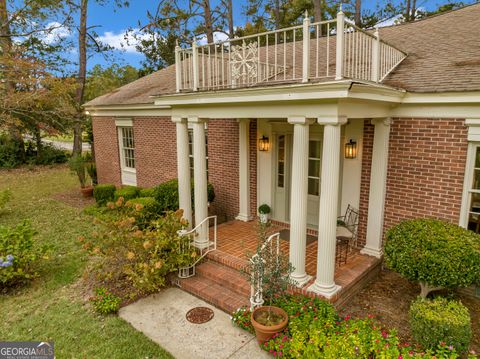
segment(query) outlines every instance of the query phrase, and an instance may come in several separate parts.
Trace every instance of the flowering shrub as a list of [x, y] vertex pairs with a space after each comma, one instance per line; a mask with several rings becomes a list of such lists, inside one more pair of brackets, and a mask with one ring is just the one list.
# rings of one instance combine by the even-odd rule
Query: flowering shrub
[[0, 284], [5, 287], [15, 285], [19, 283], [33, 278], [37, 275], [36, 268], [36, 263], [41, 259], [46, 249], [35, 246], [33, 238], [36, 233], [32, 228], [29, 223], [25, 221], [21, 224], [13, 227], [0, 226]]
[[[354, 319], [349, 316], [340, 318], [332, 305], [317, 298], [311, 298], [300, 295], [288, 295], [274, 300], [272, 304], [281, 307], [289, 314], [289, 325], [283, 332], [275, 334], [271, 339], [262, 344], [262, 348], [275, 357], [290, 358], [389, 358], [397, 359], [412, 358], [459, 358], [453, 346], [447, 346], [443, 343], [437, 348], [421, 352], [414, 349], [408, 344], [401, 344], [394, 330], [389, 331], [385, 329], [370, 316], [363, 319]], [[244, 329], [250, 331], [251, 325], [247, 321], [250, 316], [250, 311], [244, 308], [239, 310], [231, 317], [235, 324]]]
[[232, 315], [232, 320], [233, 324], [253, 334], [254, 333], [254, 329], [251, 322], [251, 312], [248, 308], [244, 307], [242, 307], [235, 311]]
[[83, 243], [83, 248], [88, 251], [94, 258], [95, 268], [89, 271], [89, 275], [94, 275], [94, 280], [111, 289], [115, 288], [124, 292], [128, 292], [128, 299], [132, 299], [139, 295], [155, 292], [165, 284], [167, 274], [176, 271], [179, 267], [188, 265], [195, 259], [197, 254], [193, 248], [183, 251], [182, 248], [187, 248], [186, 242], [190, 239], [178, 236], [177, 231], [184, 227], [181, 210], [176, 212], [168, 212], [146, 229], [139, 228], [134, 217], [124, 216], [110, 222], [103, 222], [104, 228], [103, 232], [91, 234], [93, 238], [89, 241], [82, 237], [78, 239]]
[[116, 313], [120, 307], [121, 299], [107, 290], [103, 287], [95, 289], [95, 296], [90, 298], [90, 301], [92, 301], [95, 311], [101, 314], [107, 314]]

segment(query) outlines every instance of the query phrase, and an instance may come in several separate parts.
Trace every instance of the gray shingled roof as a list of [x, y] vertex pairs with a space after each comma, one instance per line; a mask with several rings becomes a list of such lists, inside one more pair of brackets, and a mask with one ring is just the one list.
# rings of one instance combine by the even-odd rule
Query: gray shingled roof
[[[381, 38], [409, 55], [382, 83], [413, 92], [436, 92], [480, 90], [480, 3], [418, 21], [379, 29]], [[151, 96], [175, 93], [176, 88], [175, 77], [175, 64], [165, 69], [156, 72], [88, 102], [86, 106], [93, 106], [129, 104], [145, 104], [154, 103]]]

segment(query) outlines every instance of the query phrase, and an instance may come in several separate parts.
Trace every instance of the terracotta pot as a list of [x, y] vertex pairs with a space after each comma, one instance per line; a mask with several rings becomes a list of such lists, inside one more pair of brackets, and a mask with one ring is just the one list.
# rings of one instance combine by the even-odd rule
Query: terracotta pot
[[89, 186], [87, 187], [81, 188], [81, 192], [84, 197], [92, 197], [93, 195], [93, 186]]
[[[272, 306], [262, 306], [255, 309], [251, 314], [251, 321], [254, 328], [258, 342], [260, 345], [271, 338], [275, 334], [280, 332], [287, 326], [288, 322], [288, 316], [286, 312], [282, 309], [278, 307]], [[284, 320], [280, 323], [276, 325], [272, 326], [266, 326], [259, 323], [254, 319], [260, 312], [271, 310], [274, 312], [283, 316]]]

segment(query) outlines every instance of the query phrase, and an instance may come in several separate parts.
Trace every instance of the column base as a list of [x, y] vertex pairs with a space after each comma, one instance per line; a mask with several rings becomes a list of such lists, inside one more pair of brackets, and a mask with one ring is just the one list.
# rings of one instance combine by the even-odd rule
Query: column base
[[366, 246], [364, 248], [360, 250], [360, 253], [363, 254], [376, 257], [376, 258], [380, 258], [383, 256], [383, 252], [382, 249], [371, 248]]
[[313, 277], [305, 273], [300, 275], [295, 275], [293, 272], [291, 275], [291, 279], [296, 282], [293, 284], [297, 287], [301, 288]]
[[237, 220], [241, 221], [248, 222], [252, 220], [252, 217], [245, 214], [240, 214], [242, 213], [238, 214], [235, 218]]
[[308, 289], [309, 292], [313, 292], [322, 296], [328, 299], [332, 298], [341, 288], [342, 287], [335, 284], [334, 284], [330, 286], [325, 286], [315, 281]]
[[201, 250], [208, 248], [211, 244], [209, 240], [199, 240], [195, 239], [193, 245], [197, 248]]

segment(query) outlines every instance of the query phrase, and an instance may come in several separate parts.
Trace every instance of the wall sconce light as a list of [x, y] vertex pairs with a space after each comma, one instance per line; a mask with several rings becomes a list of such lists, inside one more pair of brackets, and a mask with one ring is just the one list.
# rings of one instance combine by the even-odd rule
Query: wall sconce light
[[259, 151], [268, 151], [270, 146], [269, 139], [269, 138], [263, 135], [258, 141], [258, 147]]
[[349, 142], [345, 144], [345, 158], [348, 159], [355, 159], [357, 155], [357, 143], [351, 139], [350, 140]]

